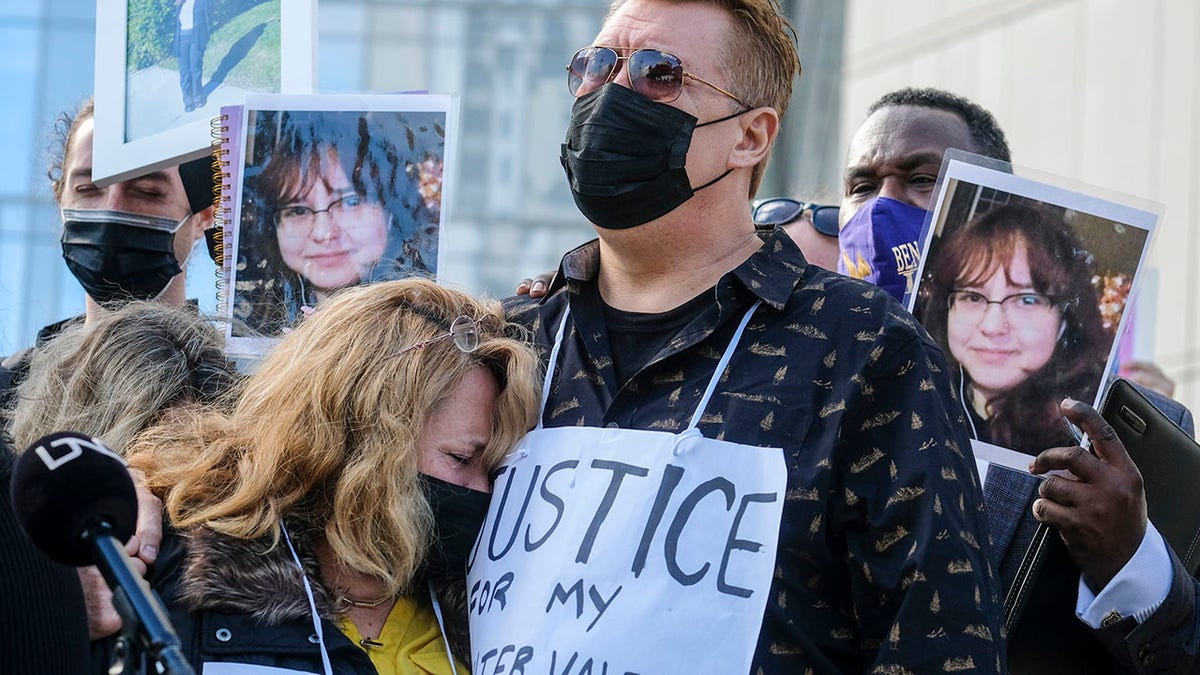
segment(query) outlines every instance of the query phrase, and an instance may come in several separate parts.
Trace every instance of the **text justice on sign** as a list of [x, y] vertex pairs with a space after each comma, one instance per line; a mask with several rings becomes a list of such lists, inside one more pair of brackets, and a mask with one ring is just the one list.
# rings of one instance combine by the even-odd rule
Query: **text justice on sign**
[[[752, 554], [762, 550], [764, 542], [739, 537], [743, 522], [757, 504], [770, 504], [780, 499], [777, 492], [739, 492], [733, 481], [721, 476], [710, 477], [674, 499], [687, 470], [680, 466], [668, 463], [659, 474], [652, 501], [644, 498], [651, 469], [625, 462], [596, 458], [583, 470], [607, 475], [607, 485], [597, 504], [571, 499], [575, 483], [588, 477], [576, 476], [579, 460], [564, 460], [547, 467], [537, 463], [529, 468], [523, 495], [513, 490], [526, 467], [503, 466], [496, 477], [494, 494], [500, 499], [480, 534], [467, 568], [471, 568], [482, 550], [491, 561], [499, 561], [513, 552], [520, 536], [523, 553], [533, 553], [546, 544], [558, 530], [568, 509], [587, 509], [591, 514], [588, 527], [580, 535], [574, 558], [575, 562], [586, 566], [599, 539], [609, 550], [636, 542], [636, 548], [630, 548], [630, 572], [637, 579], [646, 567], [656, 538], [661, 540], [663, 561], [669, 576], [682, 586], [692, 586], [706, 578], [714, 563], [719, 565], [715, 581], [717, 592], [748, 599], [753, 591], [730, 582], [731, 553], [741, 551]], [[604, 528], [618, 501], [635, 499], [643, 504], [639, 535], [634, 541], [629, 538], [633, 522], [623, 518], [616, 528]], [[712, 532], [722, 532], [726, 536], [714, 548]], [[708, 549], [706, 553], [681, 552], [685, 548]], [[665, 524], [665, 537], [655, 538]], [[519, 507], [514, 519], [510, 515]]]

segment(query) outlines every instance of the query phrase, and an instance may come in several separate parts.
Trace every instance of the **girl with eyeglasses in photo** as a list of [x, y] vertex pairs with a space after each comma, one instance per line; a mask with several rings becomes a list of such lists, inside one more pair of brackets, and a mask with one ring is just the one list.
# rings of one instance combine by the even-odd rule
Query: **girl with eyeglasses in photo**
[[536, 422], [541, 383], [539, 360], [519, 327], [506, 322], [499, 302], [479, 301], [426, 280], [408, 279], [347, 289], [323, 305], [278, 344], [244, 386], [230, 413], [216, 412], [161, 425], [140, 436], [129, 453], [130, 464], [145, 471], [149, 487], [162, 496], [171, 525], [150, 582], [161, 595], [193, 667], [220, 662], [328, 673], [467, 673], [466, 558], [488, 510], [490, 472]]
[[336, 290], [362, 283], [412, 276], [431, 276], [436, 268], [443, 129], [421, 113], [312, 111], [256, 111], [252, 113], [255, 143], [245, 169], [247, 203], [243, 205], [239, 245], [238, 287], [234, 292], [234, 313], [253, 333], [274, 336], [295, 325], [303, 316], [302, 307], [312, 307]]
[[1066, 397], [1092, 402], [1101, 383], [1105, 359], [1113, 338], [1104, 327], [1092, 281], [1092, 259], [1061, 216], [1031, 205], [1004, 205], [990, 209], [948, 236], [930, 262], [921, 287], [917, 315], [945, 353], [952, 369], [950, 380], [958, 385], [963, 405], [976, 439], [1034, 455], [1048, 448], [1076, 443], [1059, 414], [1058, 403]]

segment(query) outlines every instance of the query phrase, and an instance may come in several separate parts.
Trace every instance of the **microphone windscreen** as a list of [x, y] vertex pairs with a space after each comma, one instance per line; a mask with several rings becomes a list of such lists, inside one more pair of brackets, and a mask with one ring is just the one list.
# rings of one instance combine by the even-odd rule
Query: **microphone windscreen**
[[11, 482], [11, 496], [14, 513], [22, 529], [38, 548], [54, 560], [72, 566], [94, 565], [92, 549], [82, 537], [88, 528], [107, 523], [118, 540], [125, 543], [134, 532], [137, 516], [137, 498], [132, 479], [124, 461], [97, 439], [73, 432], [60, 432], [40, 438], [16, 461]]

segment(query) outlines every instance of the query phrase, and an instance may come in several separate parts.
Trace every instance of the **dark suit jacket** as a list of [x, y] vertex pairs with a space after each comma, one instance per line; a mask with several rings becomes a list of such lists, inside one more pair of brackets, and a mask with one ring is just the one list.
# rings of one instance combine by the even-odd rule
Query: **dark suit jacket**
[[[1069, 632], [1088, 633], [1101, 643], [1117, 666], [1115, 672], [1132, 673], [1200, 673], [1200, 609], [1195, 601], [1200, 583], [1188, 575], [1178, 558], [1171, 552], [1174, 574], [1167, 598], [1155, 613], [1139, 625], [1130, 617], [1102, 629], [1094, 630], [1079, 622], [1083, 628]], [[1017, 569], [1033, 538], [1038, 523], [1032, 516], [1032, 502], [1036, 498], [1039, 478], [995, 464], [989, 468], [984, 494], [994, 557], [998, 564], [1002, 589], [1008, 589], [1017, 575]], [[1172, 420], [1194, 437], [1195, 430], [1191, 413], [1180, 403], [1141, 388], [1142, 393]], [[1046, 572], [1057, 576], [1049, 586], [1070, 589], [1070, 595], [1074, 597], [1079, 571], [1072, 566], [1059, 565]], [[1014, 644], [1010, 644], [1010, 661], [1016, 667], [1020, 660], [1013, 661]], [[1081, 664], [1079, 672], [1095, 672]], [[1010, 638], [1021, 632], [1021, 623]]]

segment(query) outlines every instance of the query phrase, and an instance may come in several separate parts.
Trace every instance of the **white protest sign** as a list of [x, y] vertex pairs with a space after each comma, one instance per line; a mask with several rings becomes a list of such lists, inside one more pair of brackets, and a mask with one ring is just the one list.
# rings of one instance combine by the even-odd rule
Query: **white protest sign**
[[774, 570], [787, 474], [782, 451], [707, 439], [694, 430], [680, 435], [665, 432], [571, 427], [535, 430], [528, 435], [497, 476], [490, 510], [467, 568], [472, 641], [472, 672], [476, 675], [640, 675], [701, 672], [731, 674], [749, 672]]

